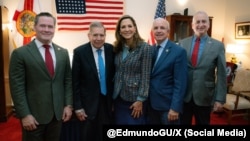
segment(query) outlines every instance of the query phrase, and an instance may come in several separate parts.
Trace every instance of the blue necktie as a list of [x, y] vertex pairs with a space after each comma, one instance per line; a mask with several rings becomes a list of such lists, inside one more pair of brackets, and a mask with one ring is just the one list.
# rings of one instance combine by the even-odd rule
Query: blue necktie
[[100, 49], [97, 50], [98, 56], [98, 60], [99, 70], [99, 74], [100, 78], [99, 78], [101, 86], [101, 93], [104, 95], [106, 95], [107, 92], [106, 87], [106, 83], [105, 72], [105, 68], [103, 59], [101, 55], [102, 50]]

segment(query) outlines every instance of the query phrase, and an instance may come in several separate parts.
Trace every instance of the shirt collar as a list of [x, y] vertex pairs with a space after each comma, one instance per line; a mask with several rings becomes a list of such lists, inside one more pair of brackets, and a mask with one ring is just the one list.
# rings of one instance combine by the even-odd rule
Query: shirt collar
[[[39, 49], [40, 48], [43, 47], [43, 43], [36, 39], [35, 40], [34, 39], [35, 43]], [[52, 48], [52, 43], [50, 43], [49, 44]]]
[[160, 45], [161, 47], [161, 48], [166, 46], [166, 45], [168, 41], [168, 39], [165, 39], [161, 44], [157, 44], [156, 46]]
[[103, 46], [100, 48], [96, 48], [91, 44], [92, 51], [95, 52], [99, 49], [101, 49], [103, 51], [104, 50], [104, 46]]

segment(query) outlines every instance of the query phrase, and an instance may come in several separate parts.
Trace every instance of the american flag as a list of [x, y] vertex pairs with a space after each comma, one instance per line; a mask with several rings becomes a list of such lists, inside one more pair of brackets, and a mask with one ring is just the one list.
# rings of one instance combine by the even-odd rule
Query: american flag
[[[158, 3], [156, 10], [156, 11], [154, 19], [158, 18], [159, 17], [165, 18], [166, 16], [166, 15], [165, 0], [159, 0]], [[154, 45], [156, 43], [154, 37], [153, 38], [153, 33], [154, 32], [150, 31], [150, 36], [148, 42], [149, 44]]]
[[70, 30], [77, 31], [88, 30], [89, 26], [89, 24], [93, 21], [99, 21], [103, 23], [107, 31], [108, 30], [115, 30], [116, 24], [119, 19], [123, 14], [123, 8], [124, 0], [56, 0], [56, 6], [57, 18], [58, 30]]

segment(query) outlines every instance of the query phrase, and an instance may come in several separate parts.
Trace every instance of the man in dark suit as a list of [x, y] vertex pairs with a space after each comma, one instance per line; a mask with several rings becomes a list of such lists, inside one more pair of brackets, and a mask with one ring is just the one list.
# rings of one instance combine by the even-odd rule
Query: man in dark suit
[[184, 95], [186, 90], [187, 80], [187, 64], [186, 51], [182, 48], [173, 42], [168, 39], [170, 27], [168, 21], [162, 18], [158, 18], [154, 20], [152, 29], [154, 37], [157, 43], [155, 47], [157, 53], [155, 56], [154, 65], [152, 71], [150, 82], [149, 101], [150, 99], [149, 118], [149, 124], [162, 124], [166, 125], [173, 124], [179, 124], [180, 122], [179, 116], [182, 111], [182, 107]]
[[[187, 50], [188, 68], [188, 84], [187, 93], [184, 99], [184, 109], [181, 121], [182, 124], [192, 124], [192, 118], [194, 114], [195, 119], [195, 123], [199, 125], [210, 125], [210, 116], [211, 110], [218, 111], [222, 110], [223, 103], [225, 102], [226, 92], [227, 87], [226, 80], [226, 70], [225, 51], [223, 43], [208, 36], [207, 32], [209, 28], [209, 17], [204, 11], [200, 11], [194, 14], [192, 24], [192, 28], [195, 34], [180, 41], [180, 45]], [[195, 47], [194, 47], [198, 40], [199, 48], [197, 52], [193, 51]], [[197, 59], [192, 61], [193, 56], [197, 56]]]
[[[102, 141], [102, 128], [104, 124], [110, 124], [112, 117], [112, 104], [113, 82], [112, 82], [114, 74], [114, 60], [113, 47], [111, 44], [105, 43], [106, 31], [102, 23], [98, 22], [91, 22], [88, 35], [90, 42], [89, 42], [74, 49], [72, 69], [73, 83], [74, 107], [77, 118], [82, 121], [81, 128], [82, 126], [81, 137], [81, 141]], [[106, 92], [103, 92], [101, 88], [101, 69], [98, 64], [99, 63], [97, 51], [101, 49], [102, 54], [101, 55], [104, 60], [106, 76]]]
[[[72, 94], [72, 80], [71, 69], [68, 52], [67, 50], [51, 42], [54, 36], [56, 20], [50, 13], [45, 12], [37, 15], [34, 22], [34, 29], [36, 33], [36, 38], [28, 44], [14, 50], [11, 55], [9, 72], [10, 80], [10, 88], [12, 97], [17, 115], [20, 118], [22, 126], [22, 135], [23, 141], [59, 141], [62, 121], [67, 121], [71, 118], [73, 101]], [[52, 57], [52, 64], [53, 72], [51, 75], [45, 64], [46, 56], [44, 45], [49, 45], [49, 51]]]

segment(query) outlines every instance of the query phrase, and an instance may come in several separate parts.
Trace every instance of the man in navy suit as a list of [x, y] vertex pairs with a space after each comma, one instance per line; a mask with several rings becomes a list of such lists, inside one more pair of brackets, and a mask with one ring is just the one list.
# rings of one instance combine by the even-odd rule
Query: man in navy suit
[[[73, 93], [74, 99], [74, 107], [77, 118], [81, 121], [81, 141], [102, 141], [102, 128], [104, 124], [110, 124], [112, 117], [112, 101], [113, 87], [114, 65], [114, 60], [113, 47], [111, 44], [105, 43], [106, 31], [102, 23], [98, 22], [91, 22], [88, 35], [90, 42], [89, 42], [74, 49], [73, 61], [72, 66]], [[102, 50], [101, 55], [104, 61], [106, 81], [106, 92], [101, 91], [100, 74], [100, 68], [98, 64], [98, 50]]]
[[150, 101], [149, 116], [149, 124], [162, 124], [166, 125], [173, 124], [179, 124], [180, 122], [179, 116], [182, 111], [182, 107], [184, 95], [186, 90], [187, 80], [187, 64], [186, 51], [182, 48], [173, 42], [168, 39], [170, 29], [168, 21], [162, 18], [158, 18], [154, 20], [152, 29], [154, 37], [157, 43], [155, 47], [157, 54], [155, 54], [155, 58], [150, 81], [150, 86], [149, 97]]

